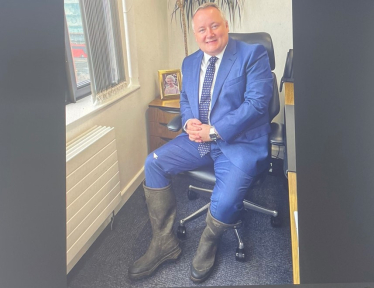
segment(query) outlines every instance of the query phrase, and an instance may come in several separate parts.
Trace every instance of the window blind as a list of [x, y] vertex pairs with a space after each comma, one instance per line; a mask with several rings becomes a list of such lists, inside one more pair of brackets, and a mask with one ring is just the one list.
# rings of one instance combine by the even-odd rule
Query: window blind
[[92, 92], [95, 101], [101, 102], [126, 87], [126, 82], [123, 39], [119, 12], [120, 0], [80, 0], [81, 10], [84, 11], [83, 16], [83, 24], [85, 35], [87, 40], [88, 60], [90, 68], [90, 73]]

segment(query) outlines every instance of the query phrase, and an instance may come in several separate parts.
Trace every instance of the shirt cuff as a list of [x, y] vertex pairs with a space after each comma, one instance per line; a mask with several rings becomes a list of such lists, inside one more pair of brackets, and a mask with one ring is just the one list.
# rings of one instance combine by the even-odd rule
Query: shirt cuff
[[183, 125], [183, 130], [186, 132], [187, 123], [191, 120], [193, 119], [191, 118], [186, 121], [184, 127]]

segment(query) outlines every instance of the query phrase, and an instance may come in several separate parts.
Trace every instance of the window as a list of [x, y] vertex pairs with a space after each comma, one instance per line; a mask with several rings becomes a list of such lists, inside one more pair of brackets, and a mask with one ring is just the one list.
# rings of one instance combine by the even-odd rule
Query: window
[[66, 60], [70, 91], [67, 103], [75, 102], [81, 98], [91, 94], [95, 102], [98, 101], [103, 101], [127, 86], [126, 75], [126, 64], [123, 22], [121, 15], [122, 8], [121, 0], [64, 0], [65, 16], [66, 44]]

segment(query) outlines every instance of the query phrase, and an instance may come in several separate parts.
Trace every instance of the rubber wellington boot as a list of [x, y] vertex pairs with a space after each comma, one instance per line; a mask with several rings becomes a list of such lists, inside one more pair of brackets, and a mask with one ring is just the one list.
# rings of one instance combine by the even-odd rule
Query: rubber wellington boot
[[216, 252], [221, 238], [224, 232], [229, 229], [237, 228], [241, 225], [241, 221], [235, 224], [226, 224], [215, 219], [211, 214], [209, 209], [206, 219], [207, 226], [204, 230], [200, 239], [199, 245], [191, 265], [191, 272], [190, 277], [192, 281], [196, 283], [200, 283], [206, 280], [210, 275], [214, 268]]
[[179, 241], [172, 231], [173, 224], [176, 216], [176, 203], [175, 196], [170, 185], [164, 188], [156, 189], [147, 187], [143, 184], [153, 235], [151, 242], [146, 253], [129, 267], [128, 274], [130, 279], [135, 280], [144, 278], [153, 274], [158, 267], [167, 260], [176, 260], [181, 253], [181, 249], [179, 246]]

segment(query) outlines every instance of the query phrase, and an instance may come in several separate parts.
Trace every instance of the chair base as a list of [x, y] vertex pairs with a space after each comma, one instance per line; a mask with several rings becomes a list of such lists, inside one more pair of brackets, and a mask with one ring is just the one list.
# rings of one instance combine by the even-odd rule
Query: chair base
[[[277, 217], [278, 213], [276, 210], [271, 210], [259, 205], [244, 199], [243, 202], [244, 208], [247, 210], [251, 210], [255, 211], [275, 217]], [[191, 200], [195, 199], [195, 197], [191, 197], [191, 191], [197, 193], [204, 193], [204, 194], [213, 192], [213, 190], [194, 186], [193, 185], [189, 185], [188, 192], [189, 198], [194, 198], [189, 200]], [[209, 207], [209, 203], [203, 207], [184, 219], [180, 220], [186, 220], [183, 222], [189, 222], [206, 213], [205, 208]], [[205, 212], [200, 211], [202, 208]], [[192, 218], [191, 220], [189, 219]]]
[[[178, 228], [177, 233], [178, 238], [182, 240], [186, 239], [187, 235], [187, 231], [185, 225], [187, 223], [207, 213], [210, 205], [210, 202], [209, 202], [198, 210], [186, 217], [180, 220]], [[279, 227], [281, 224], [280, 218], [278, 218], [278, 211], [274, 210], [271, 210], [251, 202], [247, 200], [243, 200], [244, 209], [256, 211], [271, 216], [271, 227]], [[238, 229], [234, 229], [235, 235], [238, 242], [238, 246], [236, 250], [235, 257], [237, 261], [243, 262], [246, 260], [246, 256], [244, 244], [239, 234]], [[193, 197], [192, 199], [190, 199], [191, 191], [192, 192], [200, 194], [212, 193], [212, 189], [200, 188], [189, 184], [188, 197], [190, 200], [197, 198]]]

